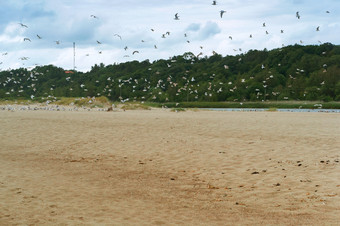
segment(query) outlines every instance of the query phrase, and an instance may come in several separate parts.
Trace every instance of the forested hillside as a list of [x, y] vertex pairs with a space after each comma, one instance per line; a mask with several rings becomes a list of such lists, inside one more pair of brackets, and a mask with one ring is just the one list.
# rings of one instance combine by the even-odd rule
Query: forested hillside
[[321, 45], [305, 46], [296, 45], [270, 50], [251, 50], [244, 54], [233, 56], [222, 56], [216, 53], [210, 57], [196, 56], [190, 52], [167, 60], [158, 60], [153, 62], [145, 61], [141, 62], [135, 61], [110, 65], [94, 65], [88, 73], [69, 71], [50, 65], [36, 67], [30, 71], [24, 68], [0, 72], [0, 99], [28, 98], [37, 99], [44, 97], [82, 97], [105, 96], [114, 101], [130, 101], [134, 100], [160, 102], [201, 101], [248, 101], [283, 100], [321, 100], [325, 101], [340, 100], [340, 46], [325, 43]]

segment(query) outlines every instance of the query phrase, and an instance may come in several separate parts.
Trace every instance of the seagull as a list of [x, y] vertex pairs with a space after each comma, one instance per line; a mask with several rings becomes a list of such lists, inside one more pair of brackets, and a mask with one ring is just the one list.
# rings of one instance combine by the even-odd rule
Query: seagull
[[214, 1], [213, 0], [212, 5], [216, 5], [217, 3], [218, 2]]
[[281, 30], [281, 33], [284, 33], [284, 30]]
[[176, 12], [174, 20], [179, 20], [178, 12], [177, 14]]
[[326, 13], [330, 13], [330, 11], [326, 11]]
[[91, 15], [89, 16], [95, 19], [98, 19], [98, 17], [94, 15]]
[[124, 48], [125, 52], [128, 48], [126, 45]]
[[151, 31], [154, 32], [154, 29], [151, 28]]
[[19, 24], [23, 27], [29, 28], [28, 27], [28, 26], [22, 23], [17, 23]]
[[114, 34], [114, 36], [116, 36], [120, 38], [121, 41], [122, 39], [122, 37], [118, 34]]
[[252, 34], [251, 33], [249, 37], [252, 38]]
[[32, 41], [28, 38], [24, 38], [24, 41], [30, 41], [30, 42]]
[[296, 17], [299, 19], [300, 19], [300, 15], [298, 10], [296, 13]]
[[266, 30], [266, 34], [269, 34], [268, 30], [267, 32]]
[[154, 48], [157, 49], [157, 47], [158, 46], [154, 45]]
[[227, 12], [225, 10], [221, 10], [220, 13], [220, 17], [222, 18], [224, 13]]
[[139, 53], [139, 51], [133, 51], [132, 55], [133, 54], [134, 56], [135, 53]]
[[229, 36], [229, 39], [232, 40], [232, 36]]
[[316, 29], [316, 31], [320, 31], [320, 27], [318, 26]]
[[60, 43], [59, 39], [58, 41], [53, 41], [56, 42], [57, 45], [61, 44]]
[[262, 26], [265, 27], [266, 27], [266, 23], [264, 22]]
[[38, 39], [42, 39], [42, 37], [37, 34]]
[[101, 42], [97, 40], [98, 45], [99, 44], [103, 44]]

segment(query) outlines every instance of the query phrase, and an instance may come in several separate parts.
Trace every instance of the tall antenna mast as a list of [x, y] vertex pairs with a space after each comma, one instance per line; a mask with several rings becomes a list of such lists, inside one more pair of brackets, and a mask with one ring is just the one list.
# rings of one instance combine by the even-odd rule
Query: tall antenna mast
[[75, 49], [75, 42], [73, 42], [73, 50], [74, 54], [73, 61], [73, 69], [75, 72], [75, 58], [76, 54]]

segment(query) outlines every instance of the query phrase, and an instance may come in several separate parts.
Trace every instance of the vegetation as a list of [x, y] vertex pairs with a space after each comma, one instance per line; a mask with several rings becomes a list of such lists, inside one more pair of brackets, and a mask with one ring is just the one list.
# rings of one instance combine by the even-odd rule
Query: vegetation
[[[147, 60], [142, 62], [134, 61], [118, 64], [106, 65], [102, 64], [93, 66], [89, 72], [66, 71], [52, 65], [38, 66], [31, 70], [23, 68], [12, 70], [0, 71], [0, 100], [12, 100], [25, 99], [45, 101], [58, 101], [62, 103], [69, 103], [67, 97], [79, 98], [77, 105], [83, 104], [90, 98], [109, 98], [102, 102], [114, 101], [123, 102], [130, 101], [161, 103], [169, 107], [176, 107], [176, 103], [180, 103], [179, 108], [190, 107], [262, 107], [279, 108], [286, 107], [315, 108], [316, 102], [302, 104], [306, 101], [323, 101], [323, 107], [340, 108], [336, 101], [340, 101], [340, 46], [325, 43], [321, 45], [302, 46], [297, 45], [271, 50], [251, 50], [244, 54], [224, 57], [218, 54], [208, 57], [200, 58], [189, 52], [179, 56], [175, 56], [167, 60], [158, 60], [151, 63]], [[290, 100], [303, 101], [298, 103], [281, 102]]]

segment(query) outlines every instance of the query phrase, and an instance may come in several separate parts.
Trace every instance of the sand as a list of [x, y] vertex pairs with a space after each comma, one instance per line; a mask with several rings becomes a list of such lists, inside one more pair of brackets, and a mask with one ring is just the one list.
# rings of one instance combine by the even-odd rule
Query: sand
[[154, 109], [109, 112], [33, 111], [0, 111], [0, 225], [53, 225], [58, 224], [87, 225], [175, 225], [336, 225], [340, 225], [340, 114], [334, 113], [233, 112], [191, 111], [174, 113], [168, 110]]

